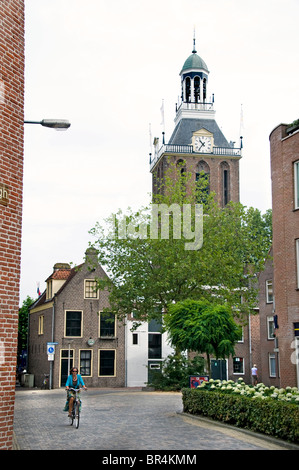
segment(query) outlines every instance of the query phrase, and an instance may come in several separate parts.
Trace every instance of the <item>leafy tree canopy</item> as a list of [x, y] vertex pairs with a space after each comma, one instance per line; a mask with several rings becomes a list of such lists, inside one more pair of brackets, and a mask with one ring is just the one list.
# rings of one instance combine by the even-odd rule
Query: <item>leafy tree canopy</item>
[[[206, 186], [207, 182], [204, 178], [190, 189], [191, 174], [179, 173], [176, 179], [168, 175], [160, 186], [160, 194], [154, 197], [152, 203], [135, 211], [130, 209], [113, 214], [102, 225], [98, 223], [90, 232], [94, 239], [92, 246], [97, 250], [99, 263], [106, 269], [109, 279], [99, 280], [99, 287], [108, 289], [110, 294], [110, 310], [121, 318], [134, 312], [136, 319], [143, 321], [153, 318], [162, 311], [167, 312], [170, 304], [188, 299], [199, 300], [207, 300], [211, 303], [226, 304], [232, 307], [235, 315], [240, 316], [249, 312], [256, 304], [256, 276], [262, 269], [272, 241], [271, 220], [271, 210], [262, 215], [258, 209], [244, 207], [241, 203], [230, 203], [223, 209], [215, 203], [213, 194], [208, 194]], [[194, 209], [197, 202], [202, 202], [203, 243], [200, 249], [186, 249], [193, 233], [194, 239], [199, 219]], [[184, 231], [184, 216], [178, 221], [178, 215], [182, 215], [185, 208], [190, 209], [190, 223], [191, 231]], [[158, 230], [153, 230], [153, 215], [158, 206], [167, 209], [163, 216], [160, 212], [156, 218]], [[161, 229], [169, 222], [168, 237]]]
[[234, 346], [237, 341], [241, 339], [242, 333], [241, 327], [237, 325], [233, 318], [231, 308], [227, 305], [218, 305], [212, 304], [206, 301], [199, 301], [188, 299], [169, 306], [168, 313], [164, 316], [165, 326], [173, 345], [181, 350], [195, 351], [199, 353], [206, 353], [208, 360], [208, 370], [210, 374], [210, 356], [217, 358], [224, 358], [234, 354]]

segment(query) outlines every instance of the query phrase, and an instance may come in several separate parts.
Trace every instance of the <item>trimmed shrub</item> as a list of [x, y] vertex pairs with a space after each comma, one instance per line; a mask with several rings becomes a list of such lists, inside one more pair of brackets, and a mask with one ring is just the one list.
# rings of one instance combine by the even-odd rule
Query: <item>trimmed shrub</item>
[[295, 404], [278, 400], [257, 398], [253, 399], [248, 396], [235, 395], [223, 393], [219, 391], [210, 391], [198, 388], [196, 389], [182, 389], [184, 411], [191, 414], [204, 416], [233, 425], [289, 441], [295, 443], [299, 443], [299, 407]]

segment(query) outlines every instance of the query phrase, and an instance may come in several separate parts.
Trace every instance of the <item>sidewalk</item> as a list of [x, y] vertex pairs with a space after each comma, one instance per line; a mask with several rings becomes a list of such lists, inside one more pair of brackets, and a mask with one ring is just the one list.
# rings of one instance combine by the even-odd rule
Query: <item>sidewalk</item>
[[293, 449], [299, 450], [299, 446], [293, 445], [219, 423], [189, 415], [183, 413], [181, 394], [174, 392], [151, 392], [138, 389], [89, 389], [86, 393], [82, 393], [82, 411], [79, 430], [69, 425], [67, 414], [62, 411], [65, 403], [66, 394], [63, 389], [48, 390], [22, 389], [16, 391], [14, 434], [14, 448], [22, 450], [64, 450], [74, 446], [79, 450], [100, 450], [104, 451], [135, 450], [169, 450], [173, 451], [184, 450], [283, 450]]

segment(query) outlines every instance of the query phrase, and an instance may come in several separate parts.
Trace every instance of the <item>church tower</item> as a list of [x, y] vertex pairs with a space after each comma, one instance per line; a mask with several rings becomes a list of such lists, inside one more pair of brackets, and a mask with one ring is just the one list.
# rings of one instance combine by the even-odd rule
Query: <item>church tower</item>
[[235, 148], [233, 143], [228, 142], [219, 127], [215, 119], [214, 96], [208, 97], [208, 81], [209, 71], [205, 61], [197, 54], [194, 37], [192, 54], [186, 59], [180, 72], [181, 82], [181, 101], [176, 107], [175, 128], [167, 144], [164, 141], [164, 133], [162, 146], [160, 146], [158, 137], [154, 139], [154, 155], [150, 155], [150, 170], [152, 174], [152, 187], [153, 195], [162, 192], [161, 183], [170, 165], [179, 166], [181, 172], [191, 172], [193, 180], [197, 181], [203, 177], [208, 181], [207, 190], [216, 194], [217, 203], [223, 208], [229, 201], [239, 202], [239, 162], [242, 152], [242, 148]]

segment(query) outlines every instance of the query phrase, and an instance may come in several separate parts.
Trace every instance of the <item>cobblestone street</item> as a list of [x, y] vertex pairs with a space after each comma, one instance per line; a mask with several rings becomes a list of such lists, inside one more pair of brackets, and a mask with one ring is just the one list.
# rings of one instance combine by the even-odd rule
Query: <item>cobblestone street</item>
[[127, 450], [184, 450], [278, 450], [292, 448], [278, 441], [261, 438], [257, 435], [189, 416], [182, 413], [182, 401], [180, 393], [161, 393], [127, 389], [118, 390], [90, 389], [82, 395], [82, 410], [79, 429], [69, 425], [67, 413], [62, 411], [65, 403], [66, 393], [63, 389], [53, 390], [21, 389], [16, 392], [15, 417], [14, 428], [16, 449], [25, 450], [69, 450], [67, 449], [112, 451]]

